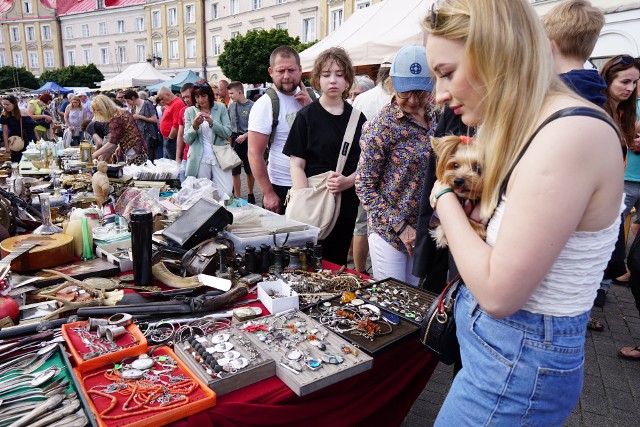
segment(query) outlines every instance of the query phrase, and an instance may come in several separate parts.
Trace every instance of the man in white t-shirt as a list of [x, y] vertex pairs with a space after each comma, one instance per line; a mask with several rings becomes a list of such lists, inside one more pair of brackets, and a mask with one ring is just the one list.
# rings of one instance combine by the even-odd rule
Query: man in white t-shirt
[[301, 90], [301, 72], [300, 58], [297, 52], [290, 46], [280, 46], [271, 53], [269, 71], [279, 102], [278, 124], [275, 130], [273, 141], [270, 147], [268, 168], [263, 157], [268, 146], [272, 131], [273, 117], [272, 102], [270, 96], [262, 96], [255, 103], [250, 113], [248, 127], [248, 154], [250, 166], [256, 181], [263, 194], [263, 207], [271, 211], [284, 214], [284, 200], [291, 184], [289, 157], [284, 155], [282, 151], [297, 111], [304, 106], [310, 104], [312, 100], [306, 90]]

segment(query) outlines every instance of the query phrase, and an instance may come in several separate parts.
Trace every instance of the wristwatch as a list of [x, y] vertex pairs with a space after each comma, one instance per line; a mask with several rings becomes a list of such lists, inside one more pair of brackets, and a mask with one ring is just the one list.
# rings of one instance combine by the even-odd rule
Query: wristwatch
[[434, 211], [436, 211], [437, 203], [438, 199], [445, 194], [454, 191], [452, 188], [444, 188], [433, 196], [431, 200], [431, 206]]

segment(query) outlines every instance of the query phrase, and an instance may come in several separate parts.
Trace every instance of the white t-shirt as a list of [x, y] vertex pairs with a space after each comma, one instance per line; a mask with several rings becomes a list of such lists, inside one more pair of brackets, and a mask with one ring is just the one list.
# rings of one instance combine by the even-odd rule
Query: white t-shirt
[[369, 121], [376, 116], [382, 109], [385, 106], [391, 101], [392, 95], [385, 92], [381, 85], [377, 85], [376, 87], [361, 94], [354, 100], [353, 107], [361, 111]]
[[[282, 152], [292, 124], [298, 111], [302, 107], [294, 97], [285, 95], [276, 90], [279, 100], [279, 114], [275, 137], [270, 148], [268, 172], [271, 183], [280, 186], [292, 186], [290, 174], [290, 164], [289, 157], [281, 153]], [[248, 130], [260, 133], [267, 135], [271, 134], [273, 118], [273, 113], [271, 99], [268, 95], [262, 95], [255, 103], [250, 113], [249, 117]]]
[[203, 145], [203, 149], [202, 156], [201, 160], [210, 160], [215, 159], [215, 155], [214, 155], [212, 147], [213, 131], [209, 125], [206, 121], [201, 124]]

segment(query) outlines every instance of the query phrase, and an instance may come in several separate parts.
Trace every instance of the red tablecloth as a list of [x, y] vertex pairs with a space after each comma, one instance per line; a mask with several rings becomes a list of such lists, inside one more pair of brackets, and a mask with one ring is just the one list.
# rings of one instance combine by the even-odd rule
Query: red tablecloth
[[[298, 397], [276, 376], [219, 397], [215, 407], [171, 424], [176, 427], [189, 427], [292, 426], [298, 427], [327, 426], [393, 426], [400, 425], [427, 383], [438, 362], [437, 358], [422, 347], [417, 337], [413, 337], [375, 357], [372, 369], [303, 397]], [[334, 270], [338, 267], [324, 263], [326, 268]]]

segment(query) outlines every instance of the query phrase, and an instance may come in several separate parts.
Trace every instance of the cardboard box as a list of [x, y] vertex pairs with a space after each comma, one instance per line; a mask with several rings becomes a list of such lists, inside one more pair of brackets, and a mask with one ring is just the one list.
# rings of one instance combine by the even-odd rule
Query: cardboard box
[[114, 243], [101, 244], [96, 247], [96, 255], [118, 266], [119, 266], [121, 272], [131, 271], [133, 268], [132, 260], [128, 257], [121, 257], [115, 255], [131, 248], [131, 239], [114, 242]]
[[[277, 314], [289, 310], [297, 310], [299, 307], [299, 301], [298, 294], [289, 286], [281, 280], [275, 281], [263, 281], [258, 284], [258, 298], [271, 314]], [[269, 295], [274, 293], [280, 295], [286, 295], [283, 297], [275, 298]]]

